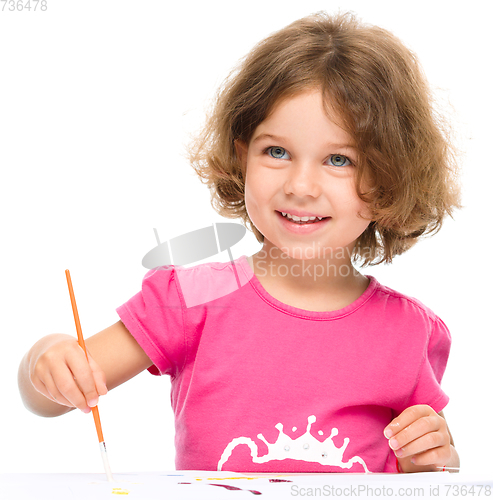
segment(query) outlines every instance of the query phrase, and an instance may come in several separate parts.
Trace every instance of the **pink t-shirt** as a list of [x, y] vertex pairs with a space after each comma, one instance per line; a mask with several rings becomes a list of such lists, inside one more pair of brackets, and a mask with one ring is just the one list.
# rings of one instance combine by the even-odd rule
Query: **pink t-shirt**
[[284, 304], [267, 293], [251, 270], [246, 257], [242, 256], [233, 263], [207, 263], [188, 268], [167, 266], [148, 272], [143, 281], [142, 290], [117, 310], [123, 322], [155, 365], [148, 370], [155, 375], [171, 375], [171, 401], [175, 416], [176, 468], [182, 470], [223, 470], [246, 472], [396, 472], [396, 458], [382, 432], [387, 424], [409, 406], [426, 403], [439, 413], [449, 400], [440, 386], [452, 342], [447, 327], [432, 311], [418, 301], [381, 285], [373, 276], [366, 290], [355, 302], [338, 311], [312, 312]]

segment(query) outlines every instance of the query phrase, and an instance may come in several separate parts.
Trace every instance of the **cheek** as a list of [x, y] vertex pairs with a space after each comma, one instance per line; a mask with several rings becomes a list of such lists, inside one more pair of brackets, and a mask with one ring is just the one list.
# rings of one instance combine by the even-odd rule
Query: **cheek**
[[335, 215], [342, 222], [349, 225], [348, 229], [360, 234], [364, 231], [371, 221], [371, 212], [367, 203], [360, 199], [352, 182], [348, 182], [338, 186], [338, 189], [332, 191], [331, 199], [334, 203]]
[[359, 196], [354, 204], [353, 216], [354, 224], [356, 231], [361, 234], [367, 227], [371, 221], [371, 212], [366, 203], [359, 199]]
[[258, 179], [255, 175], [255, 169], [249, 169], [246, 174], [245, 189], [245, 204], [247, 212], [252, 222], [255, 222], [256, 216], [261, 205], [262, 201], [263, 194], [260, 188], [259, 184]]
[[358, 198], [359, 202], [358, 212], [360, 216], [364, 218], [368, 225], [372, 218], [372, 214], [368, 204], [364, 202]]
[[[348, 210], [360, 215], [368, 220], [371, 216], [371, 212], [369, 208], [369, 204], [364, 201], [358, 196], [356, 188], [356, 180], [357, 179], [353, 178], [346, 184], [344, 189], [345, 193], [344, 195], [348, 201]], [[367, 186], [363, 185], [362, 188], [364, 193]]]
[[251, 187], [247, 180], [245, 184], [245, 193], [244, 197], [245, 201], [245, 208], [251, 220], [252, 218], [252, 204]]
[[268, 198], [268, 187], [270, 184], [269, 180], [266, 176], [266, 170], [255, 162], [248, 162], [248, 166], [246, 170], [245, 187], [245, 198], [248, 199], [250, 204], [255, 204], [259, 205]]

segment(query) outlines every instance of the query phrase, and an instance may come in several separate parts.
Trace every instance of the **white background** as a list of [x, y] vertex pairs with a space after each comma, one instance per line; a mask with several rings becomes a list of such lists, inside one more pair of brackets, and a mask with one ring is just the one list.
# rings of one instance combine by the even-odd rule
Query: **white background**
[[[490, 252], [492, 246], [490, 208], [492, 177], [491, 144], [490, 18], [481, 0], [468, 1], [459, 8], [448, 2], [341, 1], [213, 1], [201, 2], [49, 0], [47, 12], [0, 12], [0, 146], [2, 235], [1, 330], [0, 364], [2, 429], [0, 463], [1, 472], [102, 472], [102, 468], [92, 416], [78, 411], [51, 420], [35, 416], [23, 407], [17, 388], [17, 367], [24, 353], [41, 337], [55, 331], [76, 334], [63, 270], [70, 269], [86, 338], [118, 320], [115, 309], [138, 291], [145, 270], [141, 265], [142, 256], [155, 245], [154, 226], [163, 240], [222, 220], [210, 206], [208, 193], [185, 160], [183, 148], [204, 117], [204, 111], [217, 86], [237, 62], [260, 39], [295, 20], [318, 10], [352, 10], [366, 21], [390, 29], [418, 54], [437, 96], [452, 119], [463, 154], [464, 209], [446, 223], [441, 233], [423, 242], [389, 266], [379, 266], [365, 270], [386, 285], [420, 299], [442, 317], [453, 334], [453, 345], [442, 387], [452, 400], [444, 411], [461, 457], [462, 471], [493, 473], [491, 419], [492, 345]], [[144, 373], [102, 398], [99, 407], [112, 470], [116, 472], [174, 470], [173, 419], [169, 399], [169, 379]], [[233, 250], [234, 257], [253, 254], [260, 248], [251, 232]], [[228, 260], [226, 252], [208, 260]]]

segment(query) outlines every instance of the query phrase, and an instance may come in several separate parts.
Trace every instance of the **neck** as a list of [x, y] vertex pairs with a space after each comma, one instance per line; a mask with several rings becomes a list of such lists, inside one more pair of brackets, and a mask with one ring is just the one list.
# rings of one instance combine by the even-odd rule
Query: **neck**
[[310, 290], [314, 292], [318, 290], [339, 290], [343, 287], [347, 287], [366, 279], [354, 267], [351, 261], [352, 248], [347, 247], [338, 251], [332, 251], [328, 249], [321, 251], [306, 252], [307, 257], [313, 256], [313, 258], [300, 259], [291, 257], [266, 241], [261, 251], [252, 256], [251, 263], [257, 278], [265, 281], [274, 282], [293, 290]]

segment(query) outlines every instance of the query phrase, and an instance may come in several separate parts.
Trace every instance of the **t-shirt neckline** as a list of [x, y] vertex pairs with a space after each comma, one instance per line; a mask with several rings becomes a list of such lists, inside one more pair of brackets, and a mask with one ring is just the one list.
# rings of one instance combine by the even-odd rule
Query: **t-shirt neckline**
[[299, 317], [314, 319], [337, 319], [348, 315], [354, 312], [366, 303], [374, 293], [378, 285], [378, 281], [372, 275], [363, 275], [371, 280], [363, 294], [354, 301], [341, 309], [330, 311], [310, 311], [286, 304], [280, 301], [268, 293], [258, 279], [251, 268], [246, 255], [243, 255], [236, 260], [242, 270], [249, 279], [249, 283], [258, 295], [266, 302], [273, 307], [285, 313]]

